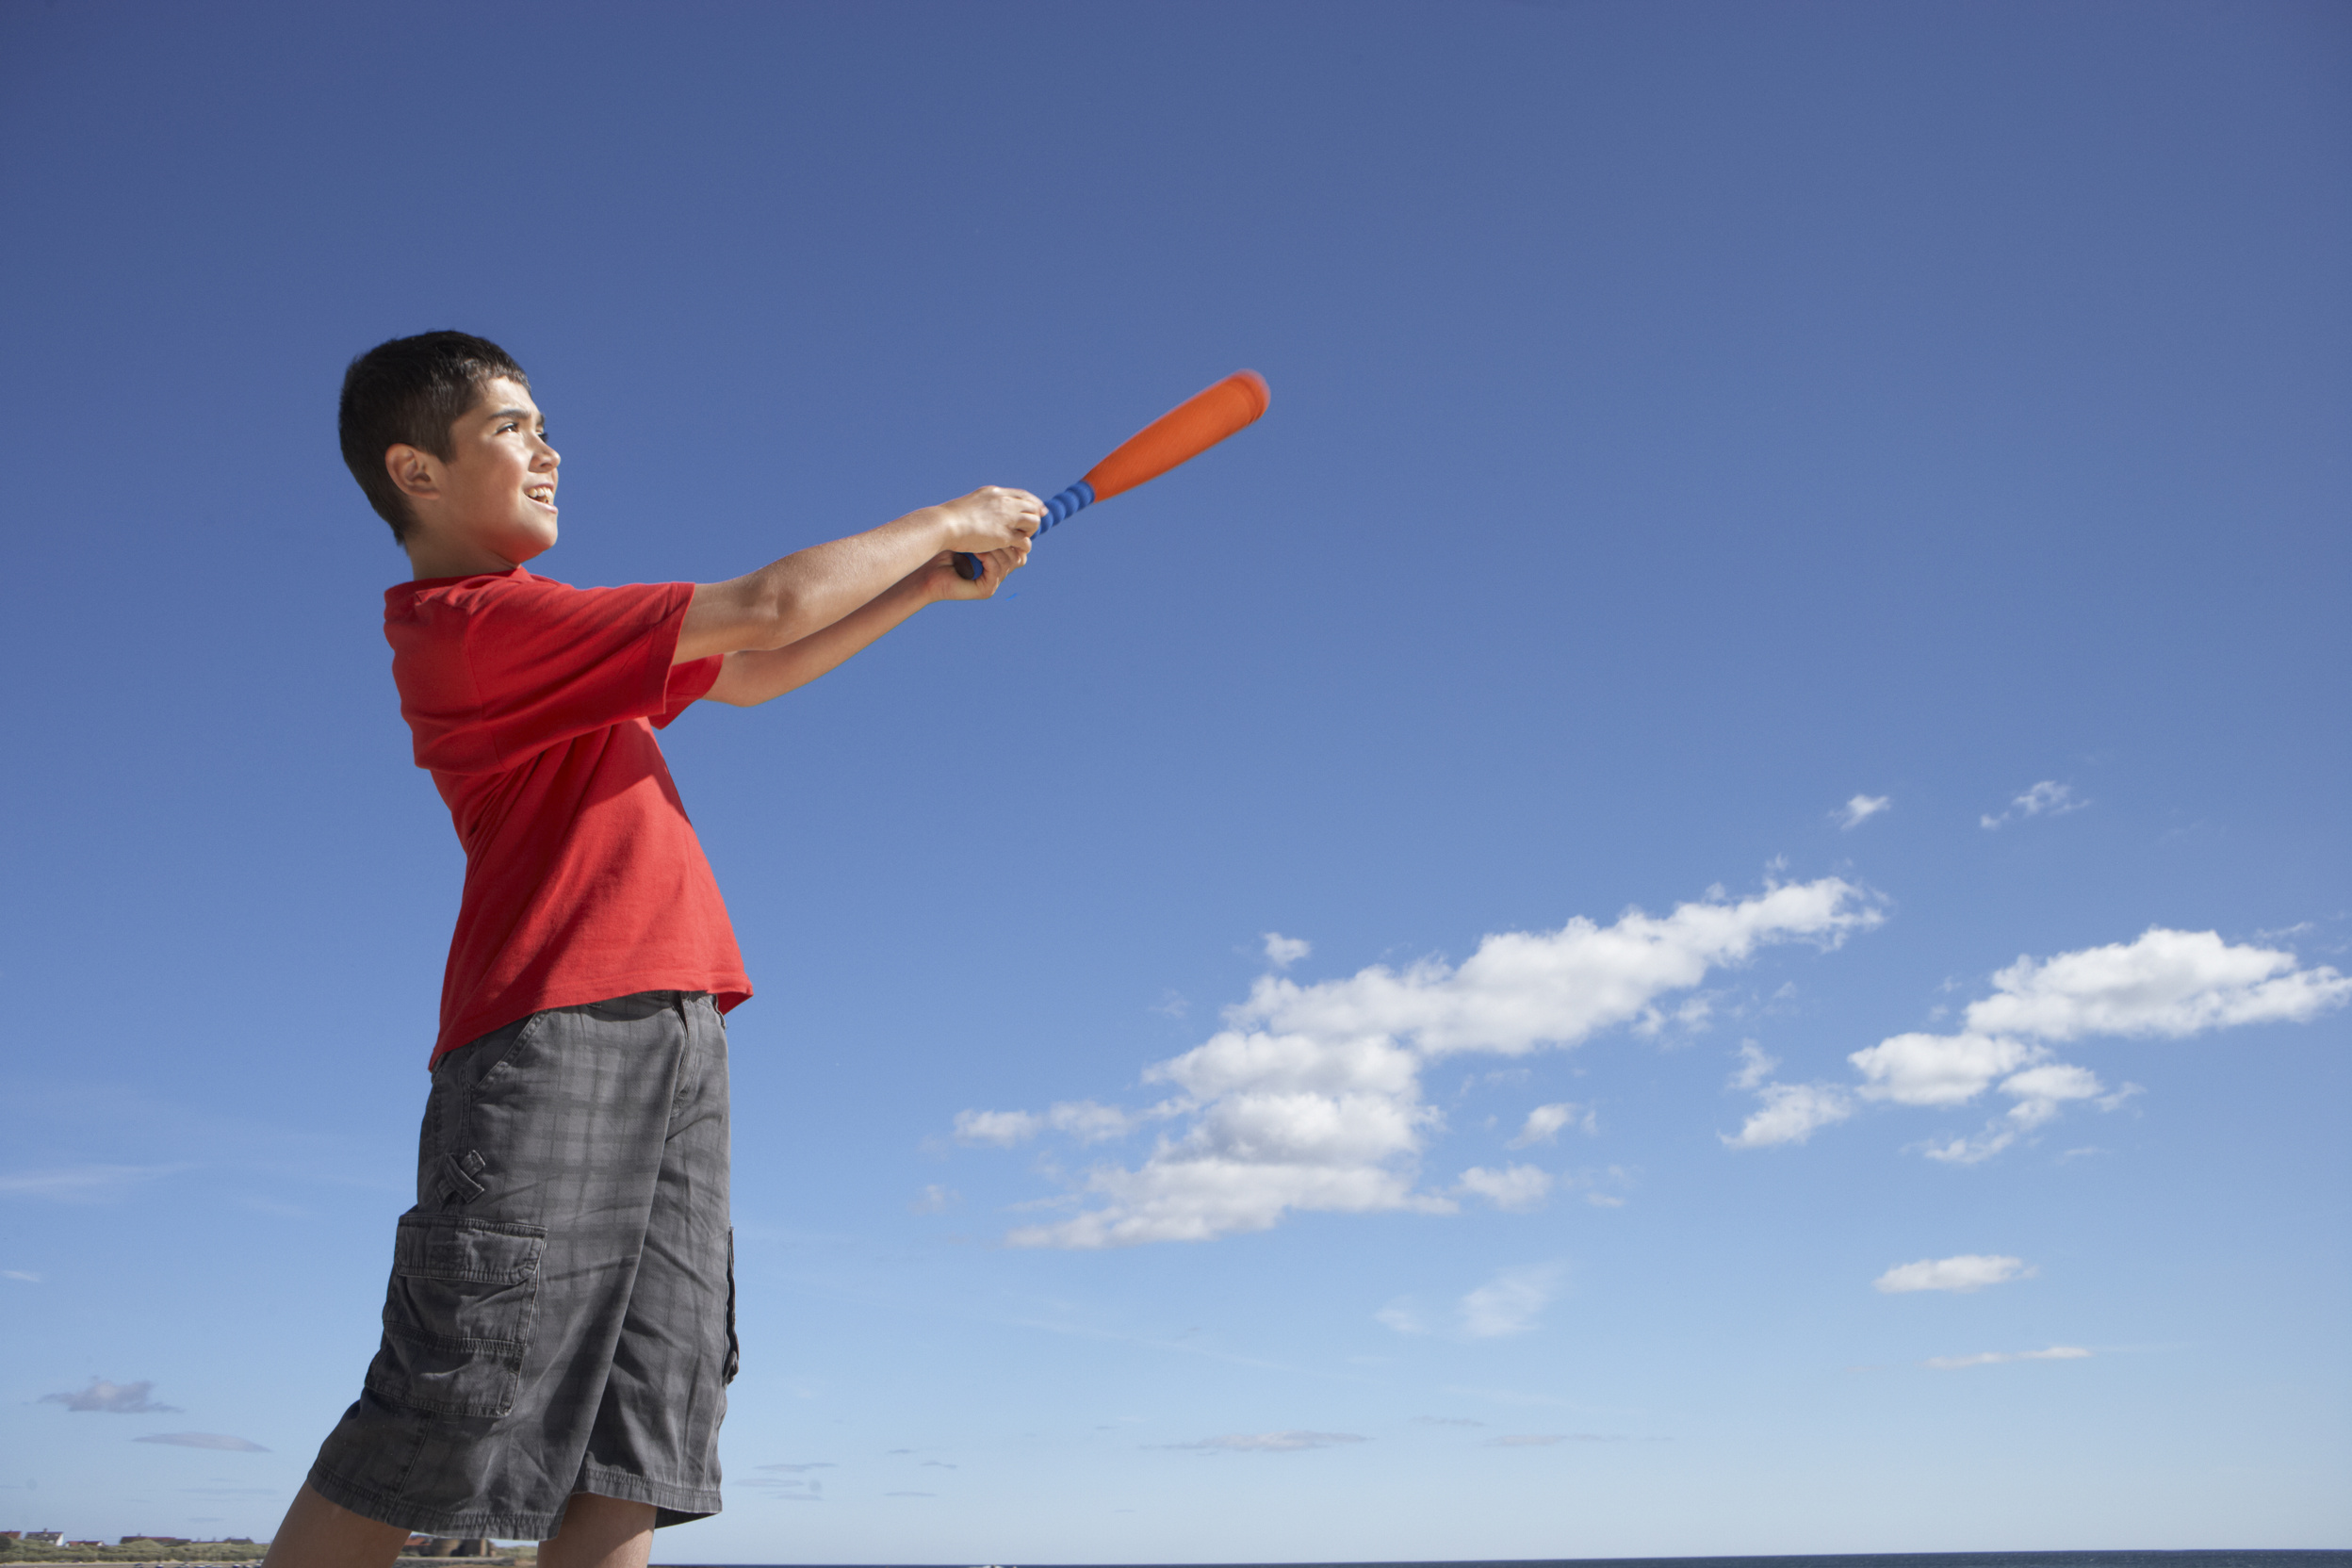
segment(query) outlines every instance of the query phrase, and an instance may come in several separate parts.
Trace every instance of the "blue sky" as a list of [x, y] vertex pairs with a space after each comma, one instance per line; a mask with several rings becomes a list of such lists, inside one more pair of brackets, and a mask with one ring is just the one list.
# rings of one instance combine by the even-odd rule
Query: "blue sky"
[[732, 1019], [744, 1367], [727, 1430], [727, 1511], [659, 1539], [666, 1561], [1137, 1561], [2347, 1544], [2347, 574], [2352, 24], [2326, 5], [1345, 5], [0, 8], [0, 424], [8, 561], [5, 1150], [0, 1152], [0, 1527], [265, 1535], [363, 1370], [407, 1175], [461, 858], [396, 713], [379, 596], [404, 566], [335, 458], [332, 398], [348, 357], [388, 335], [454, 325], [498, 339], [528, 367], [565, 462], [564, 539], [543, 569], [575, 583], [714, 579], [989, 482], [1056, 490], [1162, 407], [1243, 365], [1272, 383], [1269, 416], [1208, 458], [1057, 531], [1002, 600], [934, 610], [820, 685], [751, 713], [703, 707], [663, 737], [760, 989]]

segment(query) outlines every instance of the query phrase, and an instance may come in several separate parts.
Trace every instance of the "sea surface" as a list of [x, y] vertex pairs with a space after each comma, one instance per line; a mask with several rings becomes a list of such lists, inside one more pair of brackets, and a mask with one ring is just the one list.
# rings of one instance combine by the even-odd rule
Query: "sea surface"
[[[1557, 1559], [1396, 1560], [1348, 1562], [1085, 1565], [1060, 1563], [886, 1565], [890, 1568], [2352, 1568], [2352, 1549], [2247, 1549], [2244, 1550], [2154, 1550], [1863, 1554], [1612, 1559]], [[655, 1568], [878, 1568], [874, 1565], [659, 1565]]]

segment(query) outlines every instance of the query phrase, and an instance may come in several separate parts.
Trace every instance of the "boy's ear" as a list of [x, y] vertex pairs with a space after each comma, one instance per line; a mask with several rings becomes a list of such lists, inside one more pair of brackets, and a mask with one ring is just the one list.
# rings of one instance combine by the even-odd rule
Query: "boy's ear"
[[406, 444], [396, 444], [387, 449], [384, 459], [387, 472], [394, 484], [406, 496], [421, 498], [437, 497], [441, 465], [431, 453]]

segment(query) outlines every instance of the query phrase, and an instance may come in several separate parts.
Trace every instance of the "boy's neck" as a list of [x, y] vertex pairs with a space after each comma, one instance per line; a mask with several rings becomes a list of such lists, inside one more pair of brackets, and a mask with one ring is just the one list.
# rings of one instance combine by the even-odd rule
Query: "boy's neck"
[[508, 560], [493, 550], [470, 542], [424, 535], [412, 537], [404, 545], [412, 568], [412, 580], [507, 573], [523, 563]]

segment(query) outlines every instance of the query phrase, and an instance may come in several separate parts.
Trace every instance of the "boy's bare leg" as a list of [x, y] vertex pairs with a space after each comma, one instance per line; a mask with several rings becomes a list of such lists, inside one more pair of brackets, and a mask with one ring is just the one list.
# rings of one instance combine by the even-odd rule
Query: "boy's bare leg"
[[264, 1559], [263, 1568], [385, 1568], [396, 1560], [410, 1532], [404, 1527], [368, 1519], [328, 1500], [305, 1484], [301, 1488]]
[[538, 1557], [539, 1568], [646, 1568], [655, 1524], [655, 1510], [652, 1505], [583, 1493], [574, 1494], [567, 1502], [558, 1535], [542, 1544]]

